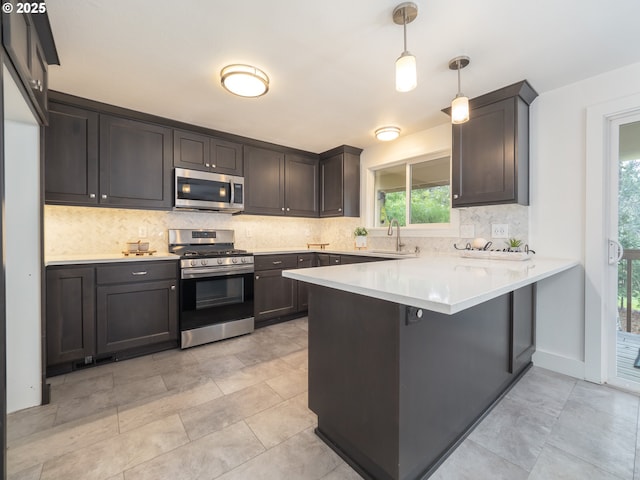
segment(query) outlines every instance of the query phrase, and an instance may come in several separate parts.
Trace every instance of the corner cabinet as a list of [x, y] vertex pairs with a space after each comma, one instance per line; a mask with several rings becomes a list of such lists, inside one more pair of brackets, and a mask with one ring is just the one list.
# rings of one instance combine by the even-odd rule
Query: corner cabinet
[[318, 161], [316, 157], [285, 153], [257, 147], [246, 146], [244, 151], [245, 169], [245, 213], [267, 215], [281, 215], [307, 217], [318, 217]]
[[358, 217], [360, 213], [360, 154], [362, 150], [347, 146], [343, 146], [321, 154], [320, 161], [320, 217], [332, 217], [339, 216]]
[[[452, 126], [452, 207], [458, 207], [514, 203], [529, 205], [529, 105], [538, 96], [528, 82], [523, 81], [477, 98], [470, 100], [470, 120], [465, 123]], [[451, 109], [445, 109], [446, 114]]]

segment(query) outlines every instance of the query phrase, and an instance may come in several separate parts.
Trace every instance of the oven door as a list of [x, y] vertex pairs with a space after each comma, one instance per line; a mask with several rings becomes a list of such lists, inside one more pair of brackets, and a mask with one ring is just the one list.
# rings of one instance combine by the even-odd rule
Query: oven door
[[180, 330], [183, 331], [218, 324], [254, 317], [254, 297], [253, 272], [249, 273], [230, 274], [219, 276], [208, 276], [181, 280], [180, 319]]

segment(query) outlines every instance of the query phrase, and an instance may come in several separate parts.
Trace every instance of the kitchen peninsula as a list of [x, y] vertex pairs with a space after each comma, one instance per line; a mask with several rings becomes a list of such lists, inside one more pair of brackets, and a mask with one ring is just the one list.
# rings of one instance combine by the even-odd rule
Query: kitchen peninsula
[[485, 413], [528, 368], [535, 348], [535, 301], [536, 283], [575, 266], [577, 262], [554, 259], [536, 259], [520, 262], [467, 259], [443, 255], [370, 263], [285, 271], [283, 276], [309, 283], [309, 406], [318, 416], [317, 434], [366, 478], [404, 480], [427, 477]]

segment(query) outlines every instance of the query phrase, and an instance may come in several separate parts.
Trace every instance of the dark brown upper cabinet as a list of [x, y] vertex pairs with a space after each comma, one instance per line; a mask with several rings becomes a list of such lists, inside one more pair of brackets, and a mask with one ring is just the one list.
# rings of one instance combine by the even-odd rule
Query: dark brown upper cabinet
[[328, 217], [341, 216], [358, 217], [360, 213], [360, 154], [362, 150], [348, 146], [342, 146], [321, 154], [320, 161], [320, 217]]
[[[452, 206], [456, 207], [516, 203], [523, 205], [529, 205], [529, 106], [537, 94], [526, 80], [470, 100], [470, 120], [465, 123], [452, 126]], [[450, 113], [450, 109], [444, 109], [444, 113]]]
[[176, 167], [241, 176], [243, 175], [243, 152], [241, 144], [236, 143], [196, 133], [179, 130], [174, 130], [174, 166]]
[[[47, 106], [48, 78], [48, 63], [58, 63], [57, 56], [46, 13], [25, 14], [16, 12], [16, 1], [6, 1], [2, 3], [12, 3], [15, 10], [10, 14], [2, 13], [2, 40], [12, 64], [27, 92], [35, 111], [43, 123], [48, 123]], [[47, 43], [51, 58], [48, 62], [43, 46], [43, 42]], [[40, 34], [46, 37], [41, 39]]]
[[100, 203], [113, 206], [158, 209], [170, 209], [173, 203], [172, 188], [172, 129], [144, 122], [107, 115], [100, 115]]
[[160, 125], [99, 113], [95, 111], [61, 103], [50, 102], [50, 124], [45, 130], [45, 202], [51, 204], [110, 206], [125, 208], [171, 209], [173, 204], [172, 187], [172, 130]]
[[268, 215], [283, 215], [313, 217], [318, 217], [318, 162], [316, 158], [293, 154], [287, 154], [267, 149], [247, 146], [244, 151], [245, 169], [245, 213]]
[[49, 125], [45, 130], [45, 198], [47, 203], [56, 204], [85, 205], [98, 205], [98, 113], [76, 107], [53, 103], [49, 104]]

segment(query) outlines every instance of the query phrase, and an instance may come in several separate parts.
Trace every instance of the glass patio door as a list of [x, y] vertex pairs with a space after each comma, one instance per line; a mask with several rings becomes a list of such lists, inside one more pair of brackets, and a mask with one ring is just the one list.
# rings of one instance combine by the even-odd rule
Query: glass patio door
[[610, 306], [608, 310], [611, 321], [615, 323], [615, 382], [635, 389], [640, 388], [640, 114], [619, 118], [611, 123], [610, 208], [610, 234], [608, 258], [610, 266], [608, 302]]

